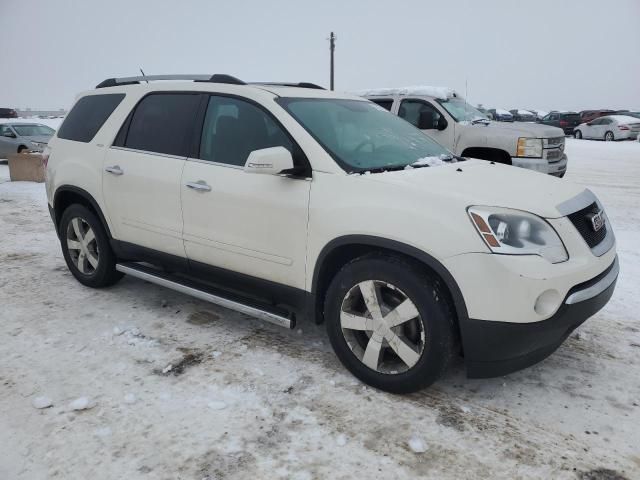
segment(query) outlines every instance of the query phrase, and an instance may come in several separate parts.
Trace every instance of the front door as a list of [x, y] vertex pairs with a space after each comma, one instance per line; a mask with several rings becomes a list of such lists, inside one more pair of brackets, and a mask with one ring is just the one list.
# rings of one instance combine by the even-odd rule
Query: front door
[[192, 135], [197, 109], [201, 96], [193, 93], [154, 93], [143, 98], [125, 124], [113, 145], [108, 150], [103, 163], [103, 195], [107, 212], [112, 224], [114, 238], [137, 245], [181, 257], [185, 256], [182, 236], [181, 177]]
[[[451, 118], [447, 119], [447, 115], [431, 103], [424, 100], [416, 99], [406, 99], [401, 101], [398, 112], [398, 116], [408, 121], [421, 130], [447, 149], [457, 154], [460, 154], [455, 149], [455, 123]], [[442, 130], [438, 125], [447, 125]]]
[[286, 131], [267, 111], [255, 104], [233, 97], [210, 96], [204, 119], [198, 157], [187, 159], [182, 177], [182, 196], [185, 250], [195, 269], [204, 265], [217, 267], [302, 289], [305, 285], [305, 266], [310, 180], [273, 175], [244, 173], [243, 167], [251, 151], [281, 145], [293, 153], [294, 163], [304, 161], [301, 152]]

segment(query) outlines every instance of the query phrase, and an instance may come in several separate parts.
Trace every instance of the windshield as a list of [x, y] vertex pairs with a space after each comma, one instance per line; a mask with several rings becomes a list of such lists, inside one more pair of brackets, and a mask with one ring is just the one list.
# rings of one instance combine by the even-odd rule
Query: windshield
[[452, 154], [443, 147], [409, 123], [387, 111], [383, 108], [368, 101], [339, 99], [279, 98], [278, 102], [319, 142], [342, 168], [349, 172], [364, 172], [369, 170], [386, 168], [390, 169], [403, 168], [416, 162], [420, 165], [429, 165], [429, 159], [438, 160], [442, 157], [452, 158]]
[[471, 121], [479, 119], [489, 119], [486, 115], [460, 98], [455, 97], [445, 100], [439, 99], [437, 100], [457, 122], [467, 121]]
[[13, 125], [14, 130], [21, 136], [50, 136], [54, 134], [54, 130], [44, 125]]

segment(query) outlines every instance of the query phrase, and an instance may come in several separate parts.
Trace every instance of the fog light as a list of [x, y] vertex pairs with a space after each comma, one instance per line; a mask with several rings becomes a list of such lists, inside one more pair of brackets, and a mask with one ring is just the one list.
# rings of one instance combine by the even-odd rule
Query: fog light
[[534, 309], [536, 313], [542, 316], [548, 316], [552, 314], [557, 310], [559, 306], [561, 301], [561, 297], [558, 291], [553, 289], [545, 291], [538, 296], [534, 305]]

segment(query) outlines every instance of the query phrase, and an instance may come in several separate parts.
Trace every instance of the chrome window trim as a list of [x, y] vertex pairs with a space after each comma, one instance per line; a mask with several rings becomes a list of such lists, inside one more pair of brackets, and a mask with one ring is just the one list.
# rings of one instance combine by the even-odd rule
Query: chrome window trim
[[151, 155], [182, 160], [186, 160], [188, 158], [185, 156], [179, 156], [168, 154], [157, 152], [134, 149], [130, 148], [111, 145], [109, 148], [118, 150], [131, 152]]

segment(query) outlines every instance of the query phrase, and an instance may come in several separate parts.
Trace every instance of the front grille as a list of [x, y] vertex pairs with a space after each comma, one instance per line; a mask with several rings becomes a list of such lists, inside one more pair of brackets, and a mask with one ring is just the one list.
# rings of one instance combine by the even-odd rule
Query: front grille
[[603, 241], [607, 234], [607, 227], [606, 222], [599, 231], [595, 232], [592, 226], [589, 214], [601, 211], [595, 202], [587, 207], [568, 215], [569, 219], [584, 239], [590, 248], [593, 248]]

